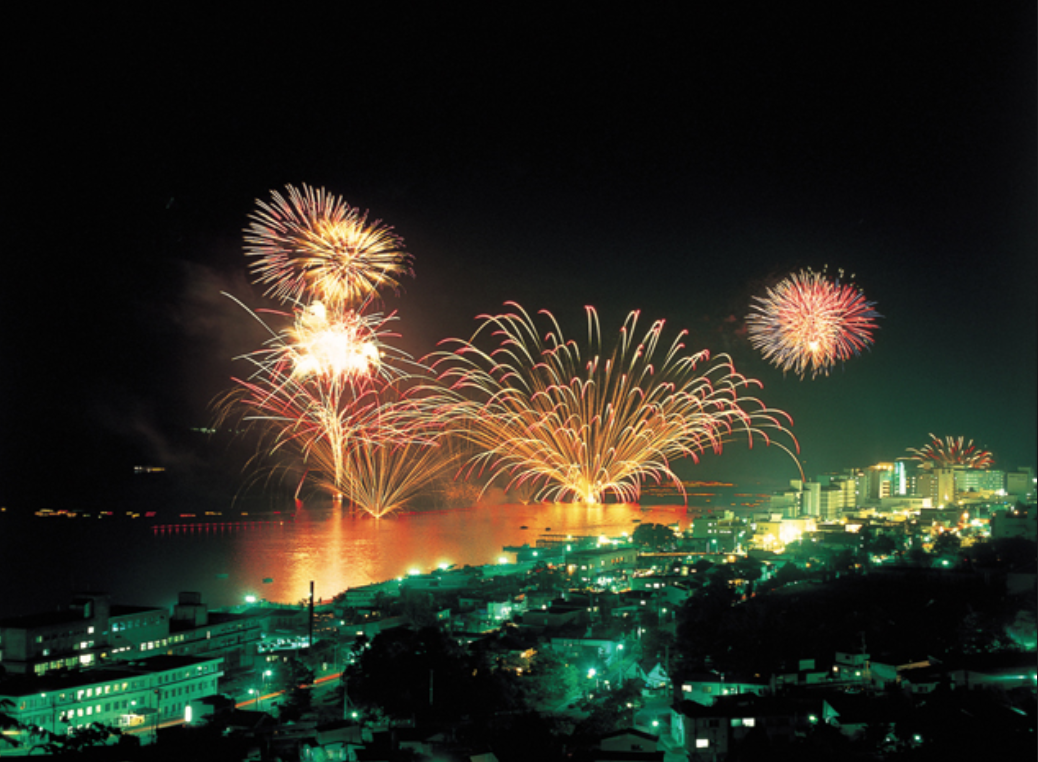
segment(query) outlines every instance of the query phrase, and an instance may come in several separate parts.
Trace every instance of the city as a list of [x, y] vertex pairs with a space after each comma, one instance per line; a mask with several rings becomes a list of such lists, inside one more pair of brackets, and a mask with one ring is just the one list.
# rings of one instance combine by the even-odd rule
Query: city
[[1036, 736], [1038, 284], [1038, 5], [1015, 0], [983, 5], [650, 4], [616, 9], [578, 4], [357, 3], [304, 7], [27, 7], [10, 14], [5, 52], [3, 370], [0, 374], [0, 757], [288, 762], [510, 762], [1034, 759]]
[[1035, 478], [1030, 468], [1011, 472], [955, 466], [925, 469], [906, 459], [792, 483], [753, 508], [690, 513], [686, 528], [639, 522], [626, 537], [540, 535], [534, 544], [506, 547], [500, 564], [444, 568], [344, 590], [332, 600], [293, 604], [255, 600], [212, 611], [199, 593], [183, 592], [172, 610], [113, 601], [104, 593], [76, 593], [64, 611], [0, 619], [0, 706], [4, 706], [4, 756], [100, 745], [157, 749], [173, 758], [189, 749], [219, 750], [213, 758], [348, 759], [617, 759], [726, 759], [757, 749], [811, 755], [834, 749], [857, 758], [913, 759], [966, 743], [931, 717], [935, 707], [982, 717], [1004, 751], [1034, 747], [1036, 684]]

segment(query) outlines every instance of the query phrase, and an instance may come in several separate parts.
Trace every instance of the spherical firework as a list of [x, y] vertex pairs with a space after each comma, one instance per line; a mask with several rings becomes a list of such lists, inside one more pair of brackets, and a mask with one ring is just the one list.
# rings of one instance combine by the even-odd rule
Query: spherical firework
[[962, 436], [956, 438], [949, 436], [942, 440], [930, 433], [931, 442], [922, 448], [907, 448], [913, 455], [910, 459], [918, 462], [920, 467], [925, 469], [961, 467], [973, 469], [986, 469], [993, 465], [993, 457], [991, 452], [976, 447], [971, 440], [967, 443]]
[[[587, 307], [588, 345], [584, 354], [576, 342], [566, 339], [554, 318], [544, 311], [552, 327], [544, 339], [531, 317], [516, 304], [514, 313], [485, 317], [472, 341], [453, 340], [454, 349], [435, 354], [433, 364], [444, 392], [431, 398], [439, 414], [447, 418], [477, 453], [471, 462], [472, 471], [487, 471], [489, 481], [501, 476], [509, 488], [535, 487], [538, 499], [599, 503], [609, 494], [622, 501], [637, 501], [643, 480], [680, 482], [669, 465], [682, 456], [696, 460], [705, 449], [721, 452], [722, 443], [740, 429], [752, 440], [766, 428], [784, 429], [785, 414], [767, 409], [745, 391], [761, 385], [738, 374], [726, 356], [717, 357], [708, 369], [700, 373], [696, 366], [710, 361], [709, 353], [683, 354], [683, 331], [653, 364], [664, 322], [654, 323], [639, 342], [635, 337], [639, 313], [631, 313], [622, 328], [617, 346], [610, 356], [601, 355], [601, 335], [596, 311]], [[499, 345], [488, 353], [472, 343], [484, 332], [491, 333]]]
[[250, 265], [258, 283], [267, 286], [266, 294], [283, 301], [320, 301], [333, 304], [358, 302], [374, 296], [381, 288], [398, 288], [400, 277], [410, 274], [411, 256], [404, 251], [402, 239], [378, 221], [368, 224], [367, 213], [351, 207], [342, 198], [304, 184], [302, 190], [287, 185], [287, 198], [273, 191], [271, 203], [257, 201], [257, 210], [250, 214], [251, 223], [245, 232], [246, 255], [257, 258]]
[[835, 363], [845, 361], [873, 343], [872, 333], [877, 327], [875, 320], [879, 315], [857, 287], [809, 270], [804, 270], [785, 279], [774, 288], [769, 288], [765, 297], [755, 297], [747, 323], [751, 345], [762, 352], [764, 358], [785, 372], [791, 370], [802, 378], [809, 370], [813, 378], [820, 373], [827, 374]]

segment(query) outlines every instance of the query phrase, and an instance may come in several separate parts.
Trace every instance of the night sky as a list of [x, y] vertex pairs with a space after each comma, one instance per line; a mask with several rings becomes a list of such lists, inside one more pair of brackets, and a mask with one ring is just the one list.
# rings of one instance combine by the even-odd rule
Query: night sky
[[[531, 310], [549, 309], [579, 338], [585, 304], [597, 307], [609, 336], [630, 309], [689, 332], [688, 348], [730, 353], [741, 372], [764, 381], [763, 400], [792, 414], [808, 475], [891, 460], [937, 436], [962, 435], [993, 451], [997, 468], [1035, 467], [1036, 456], [1036, 22], [1033, 2], [990, 5], [838, 9], [743, 6], [725, 13], [660, 10], [604, 14], [597, 8], [497, 6], [475, 16], [443, 5], [386, 6], [194, 15], [145, 8], [130, 17], [109, 10], [9, 22], [5, 45], [3, 342], [5, 362], [0, 388], [0, 505], [38, 507], [82, 499], [137, 462], [163, 465], [185, 475], [207, 459], [186, 429], [213, 423], [208, 405], [243, 368], [231, 358], [254, 348], [261, 335], [220, 291], [230, 291], [254, 307], [271, 306], [249, 282], [241, 234], [256, 200], [289, 183], [322, 186], [396, 228], [415, 258], [415, 275], [385, 307], [398, 312], [402, 347], [419, 357], [445, 337], [470, 335], [477, 314], [497, 311], [510, 299]], [[746, 340], [744, 322], [752, 297], [800, 268], [848, 272], [883, 316], [873, 349], [812, 381], [766, 365]], [[689, 478], [794, 477], [795, 469], [783, 453], [732, 446], [679, 473]]]

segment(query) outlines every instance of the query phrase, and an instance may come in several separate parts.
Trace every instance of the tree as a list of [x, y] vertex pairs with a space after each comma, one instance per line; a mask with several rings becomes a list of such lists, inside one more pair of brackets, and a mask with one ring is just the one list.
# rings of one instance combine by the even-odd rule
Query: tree
[[643, 523], [636, 528], [631, 539], [634, 544], [648, 547], [657, 550], [672, 546], [675, 540], [675, 534], [668, 526], [652, 523]]
[[778, 571], [775, 577], [776, 581], [779, 585], [783, 585], [802, 580], [806, 577], [805, 573], [793, 562], [786, 562]]
[[508, 684], [491, 668], [482, 655], [467, 651], [438, 627], [417, 629], [397, 628], [380, 633], [344, 675], [351, 700], [366, 710], [381, 708], [390, 716], [420, 717], [454, 721], [465, 715], [479, 715], [512, 708]]
[[897, 548], [895, 541], [890, 535], [885, 534], [881, 534], [871, 538], [868, 542], [867, 548], [869, 553], [873, 555], [884, 556], [888, 556], [894, 553]]
[[11, 746], [18, 746], [19, 742], [8, 736], [7, 731], [18, 731], [24, 728], [23, 724], [7, 713], [15, 707], [14, 703], [6, 698], [0, 701], [0, 741]]
[[556, 653], [548, 649], [540, 649], [534, 657], [529, 675], [523, 678], [522, 683], [527, 703], [533, 708], [557, 703], [579, 692], [579, 678], [575, 667], [567, 663]]
[[435, 626], [437, 622], [433, 608], [431, 594], [408, 590], [400, 598], [400, 610], [401, 614], [411, 627], [415, 629]]
[[120, 729], [95, 722], [85, 726], [70, 728], [66, 735], [60, 735], [45, 731], [41, 731], [37, 734], [47, 738], [46, 742], [33, 747], [34, 751], [37, 747], [45, 753], [63, 755], [79, 755], [88, 747], [108, 745], [113, 738], [117, 739], [120, 747], [134, 745], [133, 741], [127, 742]]
[[961, 539], [955, 534], [947, 532], [942, 532], [935, 540], [933, 544], [933, 555], [953, 554], [958, 552], [961, 546]]
[[565, 589], [567, 581], [567, 575], [562, 567], [550, 566], [540, 561], [535, 568], [530, 571], [528, 579], [536, 588], [540, 592], [552, 592]]

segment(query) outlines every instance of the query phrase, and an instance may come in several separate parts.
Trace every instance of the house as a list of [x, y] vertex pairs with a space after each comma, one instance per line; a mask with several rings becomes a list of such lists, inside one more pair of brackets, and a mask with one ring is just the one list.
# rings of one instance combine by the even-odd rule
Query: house
[[872, 658], [870, 665], [870, 670], [872, 682], [876, 687], [883, 688], [900, 684], [909, 671], [929, 667], [930, 663], [929, 659], [899, 654], [889, 654]]
[[762, 696], [771, 694], [771, 681], [769, 677], [758, 675], [744, 675], [733, 673], [708, 672], [694, 674], [681, 684], [681, 696], [683, 700], [692, 701], [705, 706], [711, 706], [723, 696], [747, 694]]
[[807, 734], [811, 727], [820, 723], [829, 723], [837, 716], [832, 706], [821, 697], [785, 697], [742, 694], [723, 696], [710, 706], [687, 700], [680, 702], [672, 708], [672, 737], [687, 750], [693, 759], [721, 762], [752, 732], [764, 733], [774, 749]]
[[593, 637], [590, 628], [582, 635], [563, 635], [550, 638], [549, 645], [551, 649], [567, 660], [591, 660], [600, 659], [604, 665], [611, 665], [617, 660], [622, 658], [624, 654], [625, 644], [622, 636], [610, 637]]
[[662, 762], [666, 753], [659, 745], [659, 736], [632, 728], [626, 728], [604, 735], [599, 739], [597, 751], [591, 753], [590, 758], [596, 762]]
[[793, 687], [802, 687], [817, 686], [829, 684], [835, 679], [833, 670], [831, 665], [815, 658], [803, 658], [794, 660], [774, 670], [772, 677], [772, 688], [776, 692]]

